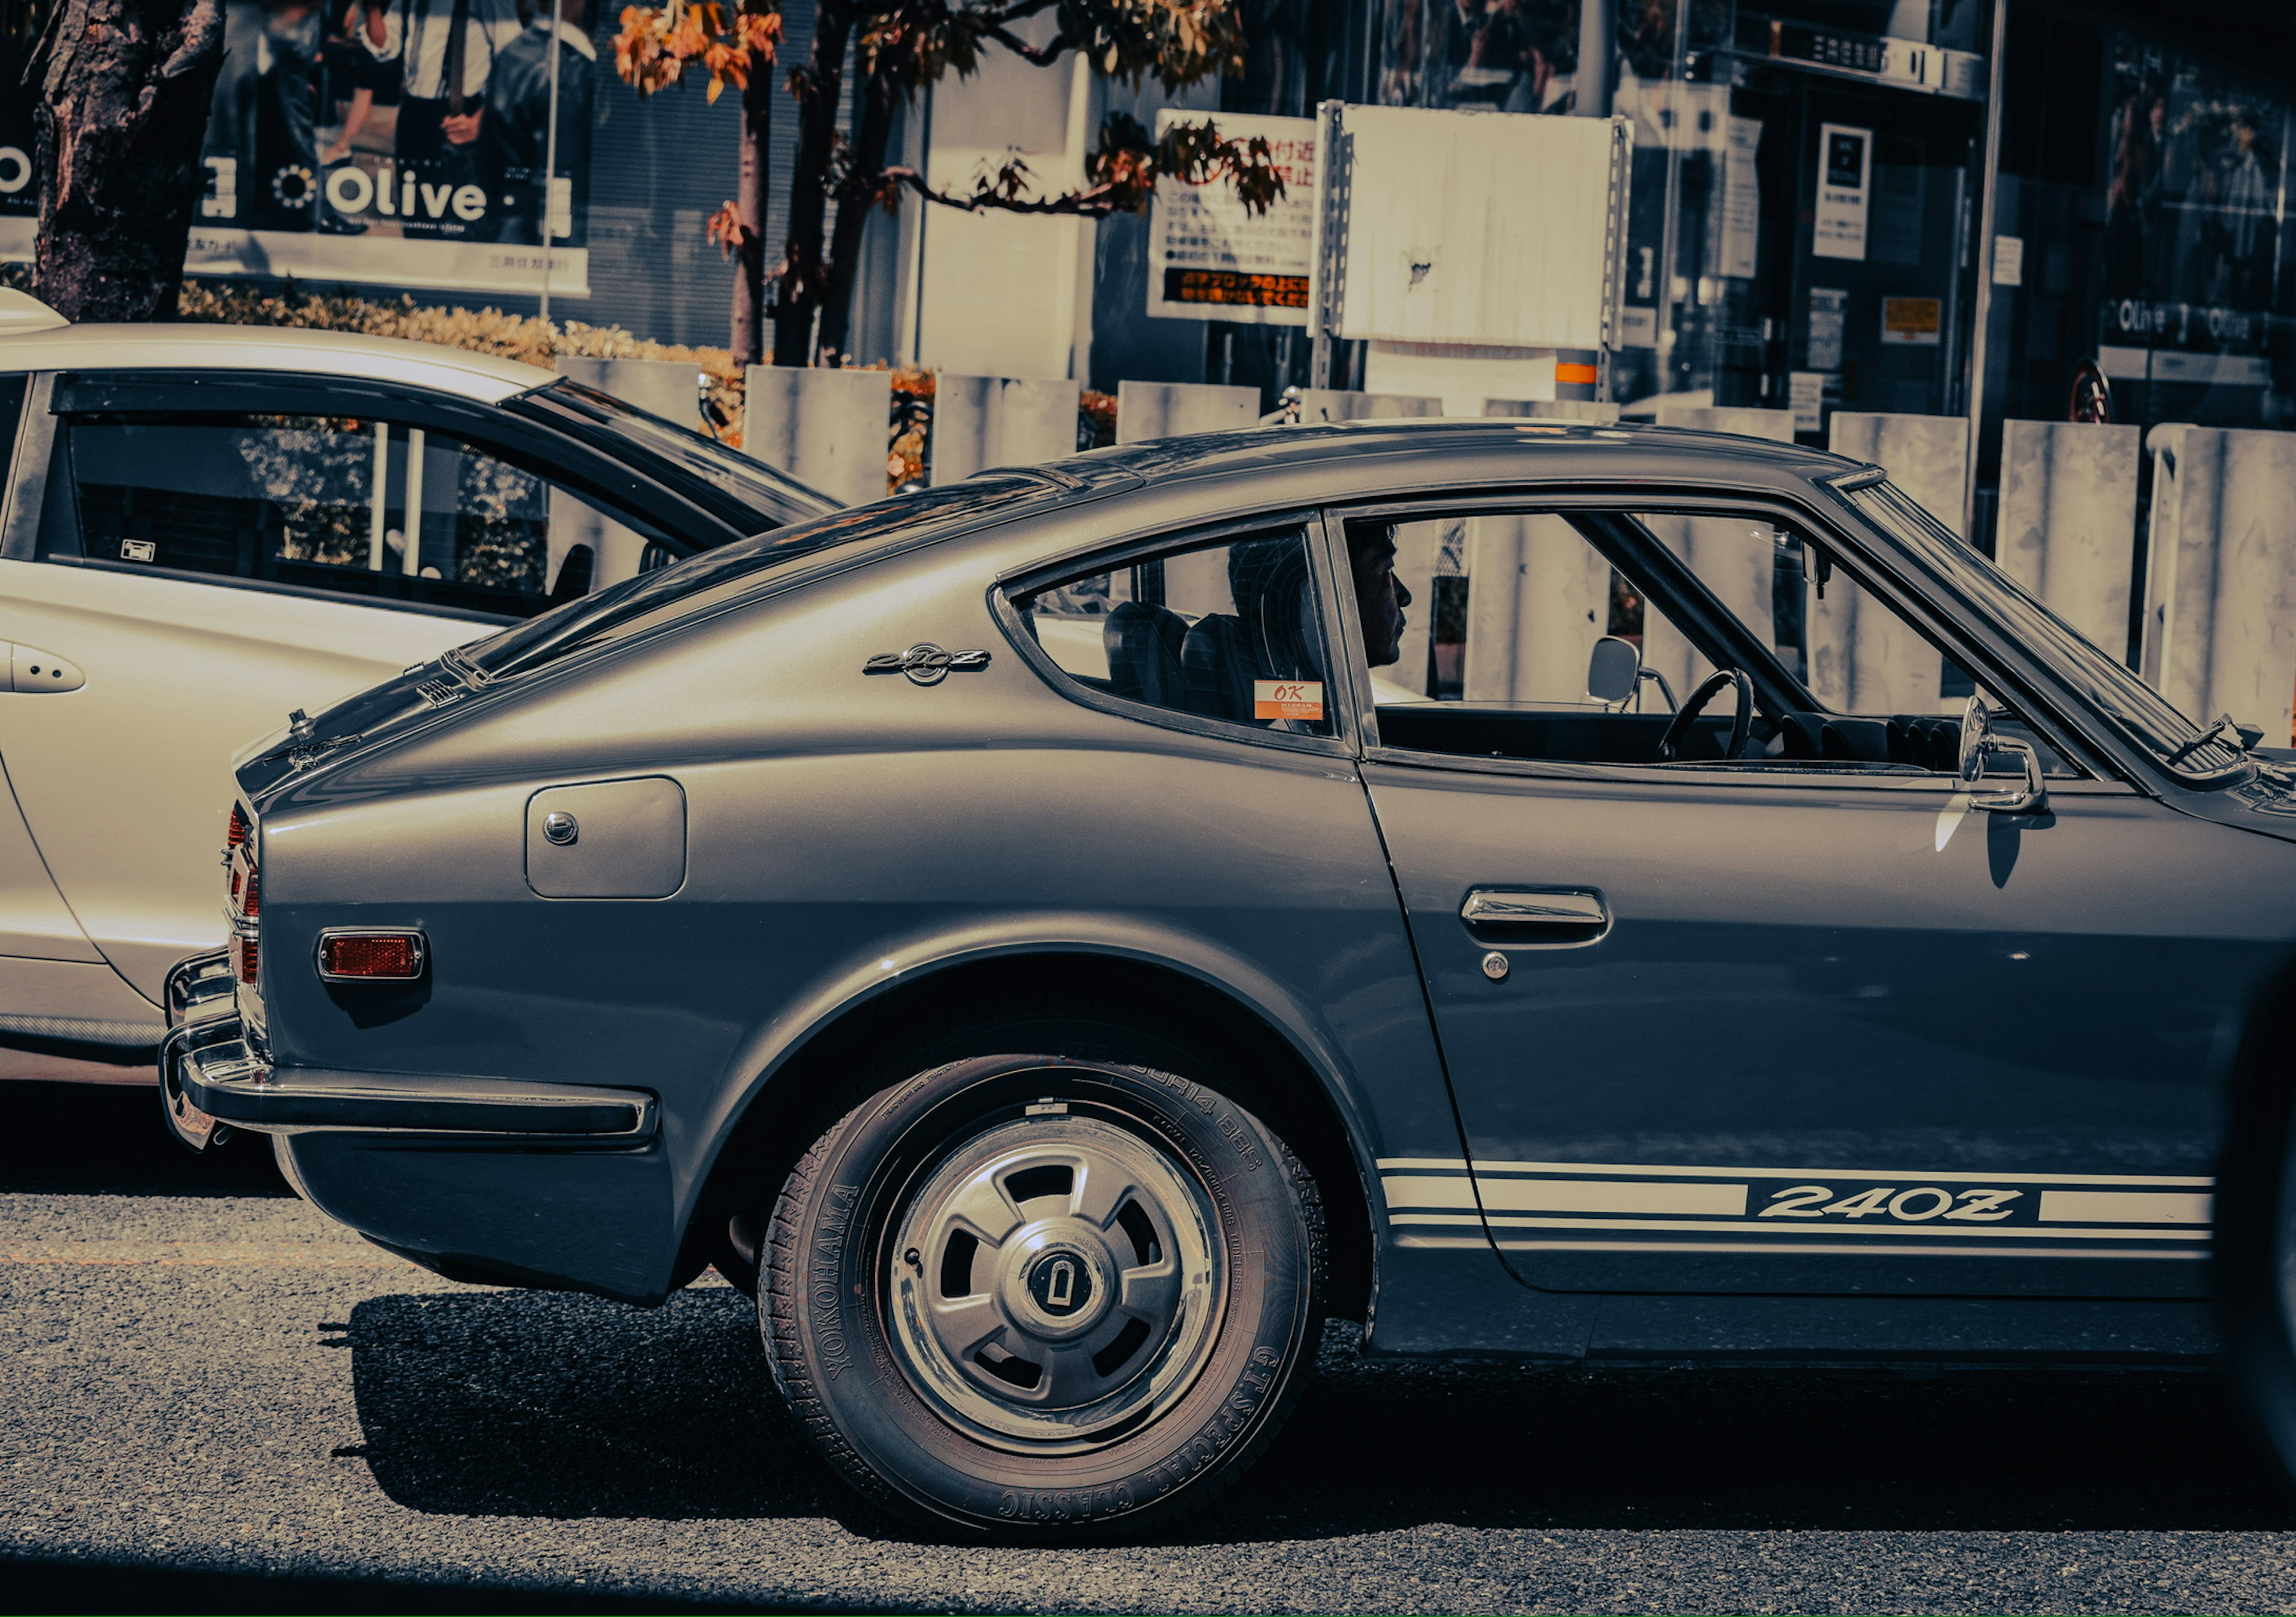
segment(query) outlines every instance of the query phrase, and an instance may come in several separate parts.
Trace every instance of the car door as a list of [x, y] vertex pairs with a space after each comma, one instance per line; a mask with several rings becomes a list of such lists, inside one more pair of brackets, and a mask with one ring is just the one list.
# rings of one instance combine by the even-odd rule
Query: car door
[[644, 535], [470, 436], [445, 432], [410, 399], [400, 420], [372, 388], [334, 416], [304, 393], [267, 396], [236, 387], [230, 408], [188, 408], [170, 396], [123, 398], [40, 378], [27, 412], [0, 576], [0, 637], [16, 648], [13, 688], [0, 696], [0, 756], [46, 870], [94, 947], [141, 995], [155, 997], [171, 962], [221, 937], [213, 871], [234, 791], [230, 757], [301, 709], [313, 711], [642, 563]]
[[[2061, 731], [2011, 718], [2048, 766], [2046, 813], [1984, 813], [1956, 777], [1952, 685], [1994, 672], [1927, 617], [1915, 621], [1849, 570], [1857, 548], [1770, 507], [1721, 499], [1671, 510], [1355, 513], [1349, 544], [1423, 554], [1430, 527], [1454, 532], [1456, 585], [1439, 579], [1426, 665], [1378, 672], [1404, 698], [1376, 703], [1364, 774], [1408, 915], [1472, 1161], [1392, 1163], [1382, 1169], [1398, 1223], [1483, 1221], [1520, 1279], [1562, 1290], [2193, 1295], [2203, 1289], [2216, 1122], [2211, 1082], [2263, 962], [2279, 954], [2290, 893], [2252, 882], [2254, 839], [2175, 813], [2090, 765]], [[1652, 677], [1624, 707], [1589, 698], [1585, 669], [1604, 632], [1632, 641], [1680, 699], [1716, 666], [1746, 666], [1754, 697], [1746, 760], [1725, 760], [1720, 715], [1688, 726], [1681, 762], [1653, 760], [1671, 706]]]

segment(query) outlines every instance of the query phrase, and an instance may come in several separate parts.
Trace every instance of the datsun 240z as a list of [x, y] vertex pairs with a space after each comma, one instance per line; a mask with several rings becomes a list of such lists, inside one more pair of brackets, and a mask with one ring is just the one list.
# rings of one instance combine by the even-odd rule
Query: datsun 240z
[[2147, 1360], [2238, 1350], [2284, 1445], [2296, 1424], [2285, 1273], [2296, 789], [2237, 723], [2195, 723], [2054, 617], [1869, 466], [1751, 440], [1526, 421], [1282, 428], [1102, 452], [838, 513], [613, 585], [348, 700], [240, 765], [229, 862], [231, 947], [176, 968], [162, 1087], [179, 1132], [266, 1131], [299, 1193], [381, 1245], [451, 1277], [657, 1303], [711, 1264], [756, 1294], [774, 1376], [827, 1462], [867, 1495], [943, 1531], [1040, 1542], [1139, 1531], [1204, 1501], [1268, 1444], [1330, 1316], [1363, 1320], [1368, 1353], [1598, 1360]]

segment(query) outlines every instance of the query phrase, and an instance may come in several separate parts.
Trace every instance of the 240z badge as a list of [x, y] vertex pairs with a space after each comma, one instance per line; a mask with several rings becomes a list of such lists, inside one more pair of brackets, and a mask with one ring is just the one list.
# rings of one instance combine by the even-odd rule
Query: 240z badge
[[864, 663], [864, 674], [904, 673], [914, 684], [930, 685], [941, 682], [950, 671], [976, 671], [987, 667], [991, 653], [984, 649], [949, 651], [926, 641], [913, 646], [905, 652], [873, 655]]

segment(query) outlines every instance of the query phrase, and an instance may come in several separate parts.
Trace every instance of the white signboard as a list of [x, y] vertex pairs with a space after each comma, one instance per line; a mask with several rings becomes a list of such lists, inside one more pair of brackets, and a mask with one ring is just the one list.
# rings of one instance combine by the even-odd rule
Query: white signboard
[[1751, 279], [1757, 273], [1760, 200], [1757, 159], [1763, 126], [1760, 119], [1730, 116], [1726, 123], [1727, 141], [1724, 166], [1724, 202], [1718, 268], [1723, 276]]
[[[1148, 312], [1151, 316], [1303, 326], [1307, 320], [1317, 186], [1315, 118], [1221, 114], [1210, 118], [1223, 136], [1234, 139], [1266, 138], [1286, 191], [1267, 213], [1254, 216], [1245, 209], [1227, 180], [1199, 186], [1171, 179], [1159, 180], [1150, 217]], [[1174, 122], [1204, 122], [1205, 115], [1167, 108], [1158, 112], [1156, 130], [1160, 138]]]
[[1611, 341], [1614, 200], [1623, 206], [1622, 167], [1629, 125], [1620, 119], [1349, 105], [1341, 113], [1349, 148], [1343, 241], [1332, 335], [1349, 339], [1598, 350]]
[[1820, 126], [1820, 148], [1812, 252], [1815, 257], [1858, 261], [1866, 259], [1872, 162], [1872, 131], [1868, 128], [1828, 123]]

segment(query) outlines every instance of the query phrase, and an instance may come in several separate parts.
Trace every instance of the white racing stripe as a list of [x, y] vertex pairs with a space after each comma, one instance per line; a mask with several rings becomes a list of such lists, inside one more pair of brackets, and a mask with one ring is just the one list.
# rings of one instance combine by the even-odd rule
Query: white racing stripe
[[[2095, 1243], [2120, 1243], [2126, 1256], [2196, 1255], [2211, 1237], [2213, 1180], [2201, 1176], [1742, 1168], [1697, 1165], [1505, 1162], [1467, 1163], [1461, 1158], [1380, 1158], [1390, 1226], [1465, 1228], [1485, 1223], [1501, 1245], [1518, 1250], [1667, 1250], [1946, 1253], [1983, 1251], [2108, 1256]], [[1755, 1236], [1752, 1244], [1669, 1240], [1688, 1232]], [[1576, 1241], [1562, 1231], [1588, 1232]], [[1616, 1239], [1631, 1230], [1642, 1239]]]
[[2138, 1192], [2042, 1190], [2038, 1215], [2042, 1222], [2069, 1222], [2209, 1225], [2212, 1221], [2212, 1195], [2191, 1193], [2173, 1194]]
[[[1879, 1170], [1800, 1167], [1784, 1168], [1477, 1160], [1472, 1166], [1480, 1175], [1536, 1174], [1628, 1176], [1679, 1179], [1784, 1179], [1866, 1182], [1895, 1181], [1907, 1184], [1941, 1182], [1994, 1185], [2077, 1185], [2212, 1188], [2216, 1181], [2208, 1176], [2048, 1173], [1922, 1170]], [[1462, 1158], [1379, 1158], [1376, 1164], [1382, 1172], [1406, 1171], [1464, 1173], [1469, 1164]]]

